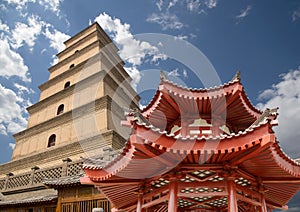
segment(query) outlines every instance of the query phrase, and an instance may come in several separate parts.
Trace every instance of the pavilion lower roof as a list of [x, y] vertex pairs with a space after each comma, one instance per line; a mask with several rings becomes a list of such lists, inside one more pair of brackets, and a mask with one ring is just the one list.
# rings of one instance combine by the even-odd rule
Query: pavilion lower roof
[[149, 127], [143, 124], [135, 124], [135, 130], [122, 154], [105, 167], [90, 166], [85, 163], [83, 167], [87, 176], [84, 180], [95, 183], [98, 188], [105, 193], [110, 200], [119, 208], [125, 208], [136, 200], [137, 196], [133, 194], [138, 192], [139, 185], [143, 182], [153, 182], [175, 169], [185, 173], [204, 170], [216, 171], [218, 173], [224, 171], [224, 164], [230, 164], [238, 174], [239, 177], [255, 183], [259, 177], [267, 190], [266, 195], [266, 199], [268, 203], [280, 207], [284, 206], [300, 188], [300, 165], [286, 156], [280, 148], [274, 134], [270, 129], [270, 123], [263, 123], [253, 128], [240, 133], [239, 134], [206, 138], [176, 138], [159, 131], [159, 129]]

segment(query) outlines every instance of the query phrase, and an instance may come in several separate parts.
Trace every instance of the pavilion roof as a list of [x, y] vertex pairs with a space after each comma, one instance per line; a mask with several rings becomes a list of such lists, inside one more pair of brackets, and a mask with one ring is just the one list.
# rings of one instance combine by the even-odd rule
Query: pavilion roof
[[[236, 128], [235, 131], [245, 130], [248, 127], [261, 116], [262, 112], [254, 107], [251, 103], [240, 81], [240, 76], [238, 73], [232, 80], [222, 85], [209, 88], [198, 89], [194, 88], [188, 88], [174, 83], [170, 81], [162, 75], [160, 84], [153, 98], [150, 102], [140, 113], [147, 119], [151, 118], [151, 122], [153, 125], [162, 129], [166, 126], [171, 126], [175, 123], [180, 124], [180, 119], [183, 114], [187, 114], [192, 117], [198, 117], [209, 120], [215, 117], [221, 117], [226, 120], [227, 125], [231, 126]], [[129, 113], [128, 120], [133, 114]]]

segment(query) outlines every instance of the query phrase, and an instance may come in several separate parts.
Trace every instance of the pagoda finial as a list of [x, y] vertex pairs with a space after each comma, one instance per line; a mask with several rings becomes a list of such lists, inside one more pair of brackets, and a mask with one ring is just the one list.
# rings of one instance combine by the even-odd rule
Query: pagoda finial
[[163, 70], [161, 70], [160, 73], [160, 81], [166, 81], [167, 79], [167, 77]]
[[241, 79], [241, 74], [239, 69], [233, 78], [232, 78], [231, 82], [236, 80], [240, 81]]

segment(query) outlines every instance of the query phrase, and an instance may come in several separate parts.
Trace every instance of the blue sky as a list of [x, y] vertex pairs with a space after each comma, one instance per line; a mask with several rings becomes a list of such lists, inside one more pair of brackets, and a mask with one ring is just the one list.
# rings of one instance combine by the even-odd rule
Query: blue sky
[[[14, 145], [13, 134], [20, 131], [26, 127], [28, 116], [25, 108], [37, 102], [39, 98], [38, 86], [48, 80], [49, 74], [47, 70], [55, 61], [55, 54], [64, 49], [63, 41], [87, 27], [91, 22], [98, 21], [119, 47], [120, 53], [126, 64], [126, 68], [134, 80], [134, 84], [139, 88], [138, 82], [143, 82], [143, 71], [153, 69], [158, 70], [163, 69], [171, 77], [179, 78], [184, 84], [190, 87], [202, 87], [201, 81], [196, 80], [193, 70], [189, 69], [186, 65], [178, 62], [159, 52], [158, 48], [140, 40], [135, 35], [147, 33], [154, 33], [175, 36], [175, 39], [188, 42], [203, 53], [214, 67], [218, 76], [222, 83], [228, 81], [233, 77], [237, 70], [241, 70], [243, 84], [252, 103], [261, 109], [268, 107], [279, 107], [279, 125], [276, 129], [277, 136], [284, 151], [294, 158], [300, 157], [300, 147], [299, 143], [300, 131], [300, 69], [300, 0], [246, 0], [240, 1], [226, 0], [151, 0], [147, 1], [133, 0], [114, 0], [108, 1], [100, 0], [73, 1], [67, 0], [0, 0], [0, 159], [0, 163], [9, 162]], [[141, 104], [146, 105], [152, 93], [143, 91]], [[297, 203], [295, 198], [290, 204]]]

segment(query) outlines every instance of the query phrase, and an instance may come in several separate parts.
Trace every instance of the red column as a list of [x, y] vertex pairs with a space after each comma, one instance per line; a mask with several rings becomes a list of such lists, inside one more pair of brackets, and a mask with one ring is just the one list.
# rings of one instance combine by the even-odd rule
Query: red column
[[261, 198], [260, 196], [261, 201], [261, 205], [262, 203], [260, 210], [260, 212], [268, 212], [266, 203], [265, 198], [265, 197], [264, 193], [261, 193]]
[[236, 186], [234, 181], [234, 177], [228, 177], [227, 180], [228, 199], [228, 212], [238, 212], [237, 198], [236, 191]]
[[137, 204], [136, 212], [142, 212], [143, 211], [142, 208], [143, 202], [143, 198], [142, 194], [139, 193], [138, 195], [138, 199]]
[[169, 185], [169, 197], [168, 208], [168, 212], [177, 212], [178, 193], [178, 190], [177, 179], [171, 179], [171, 181]]

